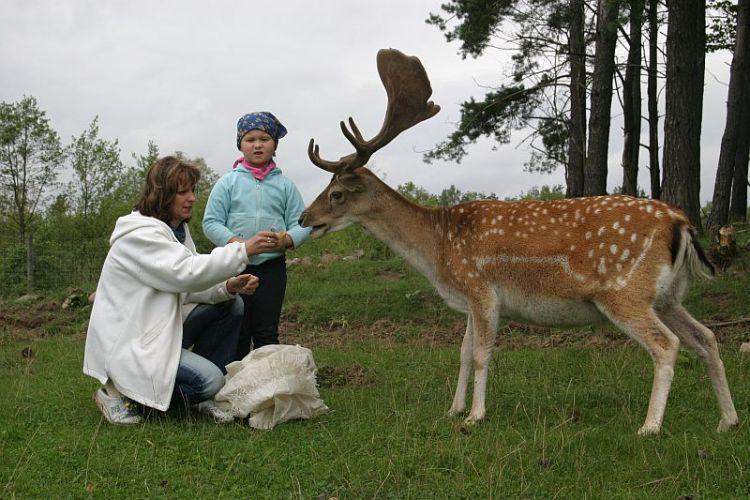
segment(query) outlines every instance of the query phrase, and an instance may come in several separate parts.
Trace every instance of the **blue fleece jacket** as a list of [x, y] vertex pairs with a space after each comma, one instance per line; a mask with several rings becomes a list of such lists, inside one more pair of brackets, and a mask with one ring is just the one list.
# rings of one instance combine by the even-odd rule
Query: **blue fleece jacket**
[[[299, 227], [298, 220], [304, 206], [301, 196], [295, 185], [278, 167], [269, 172], [263, 181], [259, 181], [245, 168], [240, 166], [221, 177], [212, 190], [207, 203], [202, 226], [206, 236], [217, 246], [224, 246], [234, 236], [247, 240], [261, 230], [270, 230], [275, 231], [286, 230], [297, 249], [309, 236], [312, 229]], [[256, 265], [282, 255], [282, 250], [252, 256], [249, 264]]]

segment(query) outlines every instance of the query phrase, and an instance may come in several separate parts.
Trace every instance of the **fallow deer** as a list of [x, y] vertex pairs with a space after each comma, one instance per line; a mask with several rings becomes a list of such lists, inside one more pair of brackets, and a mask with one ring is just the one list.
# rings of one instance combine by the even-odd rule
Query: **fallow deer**
[[358, 222], [426, 276], [450, 307], [469, 314], [461, 349], [457, 386], [449, 414], [463, 413], [472, 361], [474, 370], [473, 403], [464, 424], [473, 424], [484, 418], [487, 373], [499, 319], [511, 319], [552, 326], [574, 326], [610, 321], [647, 350], [653, 360], [654, 378], [646, 418], [638, 432], [642, 435], [660, 432], [680, 341], [695, 351], [707, 367], [720, 410], [719, 432], [739, 423], [714, 334], [695, 319], [680, 305], [691, 275], [713, 276], [714, 269], [697, 242], [694, 229], [682, 211], [659, 201], [622, 196], [602, 196], [552, 201], [476, 201], [445, 208], [428, 208], [412, 204], [364, 167], [371, 155], [403, 131], [436, 114], [440, 108], [428, 99], [432, 92], [427, 75], [419, 60], [394, 50], [381, 50], [377, 56], [378, 70], [389, 100], [382, 129], [373, 139], [366, 141], [350, 117], [350, 132], [342, 121], [341, 130], [356, 151], [334, 162], [321, 159], [318, 147], [311, 138], [308, 153], [313, 165], [334, 174], [329, 185], [300, 216], [300, 225], [313, 228], [313, 238]]

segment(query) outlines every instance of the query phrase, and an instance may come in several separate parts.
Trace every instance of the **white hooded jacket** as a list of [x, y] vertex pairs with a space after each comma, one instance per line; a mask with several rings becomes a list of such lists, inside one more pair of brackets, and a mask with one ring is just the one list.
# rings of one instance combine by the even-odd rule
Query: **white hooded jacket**
[[167, 410], [174, 386], [181, 350], [183, 320], [197, 303], [218, 303], [234, 297], [226, 289], [226, 280], [242, 271], [249, 262], [244, 245], [238, 242], [214, 249], [210, 254], [198, 254], [187, 227], [185, 244], [180, 243], [169, 226], [156, 218], [134, 212], [118, 219], [110, 240], [110, 249], [102, 268], [88, 329], [82, 371], [104, 384], [111, 379], [117, 389], [127, 397], [158, 410]]

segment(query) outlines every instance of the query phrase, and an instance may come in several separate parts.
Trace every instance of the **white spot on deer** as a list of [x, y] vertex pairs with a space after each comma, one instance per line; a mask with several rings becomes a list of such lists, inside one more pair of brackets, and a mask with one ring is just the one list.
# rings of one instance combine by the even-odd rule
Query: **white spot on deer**
[[612, 228], [616, 230], [620, 227], [620, 225], [619, 221], [617, 221], [613, 223]]
[[624, 219], [627, 223], [628, 222], [631, 220], [631, 216], [628, 214], [627, 213], [624, 217]]
[[616, 268], [618, 272], [621, 271], [622, 271], [622, 264], [618, 262], [617, 264], [616, 262]]
[[570, 232], [566, 232], [565, 236], [569, 238], [571, 237], [571, 233]]
[[571, 244], [570, 249], [571, 252], [575, 250], [576, 249], [576, 245], [572, 245]]
[[451, 231], [448, 231], [447, 236], [448, 240], [451, 241], [452, 241], [452, 235]]
[[602, 236], [603, 235], [605, 231], [605, 227], [603, 226], [598, 229], [597, 234], [598, 236]]
[[461, 264], [467, 264], [468, 262], [466, 258], [462, 258], [461, 262], [463, 263]]
[[606, 267], [605, 260], [602, 256], [602, 258], [600, 258], [599, 263], [597, 268], [597, 272], [602, 275], [606, 273]]
[[498, 219], [494, 218], [491, 220], [491, 224], [494, 225], [496, 224], [497, 220]]
[[546, 208], [542, 210], [542, 214], [545, 215], [549, 212], [548, 211]]
[[588, 253], [588, 257], [591, 258], [593, 257], [594, 253], [594, 249], [590, 249]]
[[624, 235], [626, 231], [624, 227], [621, 227], [618, 231], [618, 232], [620, 235]]
[[646, 212], [650, 213], [654, 211], [654, 210], [653, 206], [649, 204], [649, 205], [646, 206]]
[[463, 208], [459, 208], [459, 213], [463, 214], [464, 213], [464, 209]]
[[546, 225], [541, 225], [540, 228], [542, 231], [546, 231], [547, 227]]
[[599, 245], [599, 249], [603, 249], [604, 247], [604, 242], [601, 242]]
[[550, 218], [549, 222], [552, 224], [555, 224], [556, 223], [556, 219], [554, 218]]
[[659, 219], [663, 216], [663, 212], [659, 210], [656, 210], [654, 214], [657, 219]]
[[481, 224], [486, 224], [487, 220], [486, 216], [485, 218], [484, 216], [481, 221], [483, 223]]
[[516, 231], [514, 234], [514, 236], [519, 237], [521, 233], [519, 232], [521, 231]]
[[618, 249], [617, 245], [616, 244], [612, 244], [609, 248], [611, 253], [613, 254], [613, 255], [617, 253]]
[[585, 234], [585, 238], [586, 240], [590, 240], [592, 236], [592, 235], [591, 231], [587, 231]]
[[630, 254], [630, 250], [626, 248], [627, 249], [624, 249], [621, 255], [620, 260], [623, 261], [627, 260]]
[[630, 240], [634, 243], [637, 239], [637, 234], [635, 233], [634, 232], [631, 236]]

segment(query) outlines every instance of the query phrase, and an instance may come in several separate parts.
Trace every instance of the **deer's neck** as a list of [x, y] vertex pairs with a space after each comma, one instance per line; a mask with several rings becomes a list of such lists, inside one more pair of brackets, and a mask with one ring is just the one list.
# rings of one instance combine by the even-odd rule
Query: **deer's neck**
[[411, 202], [383, 183], [378, 181], [376, 212], [362, 218], [360, 222], [367, 230], [420, 271], [429, 275], [434, 274], [442, 228], [438, 220], [439, 212], [433, 209], [422, 207]]

